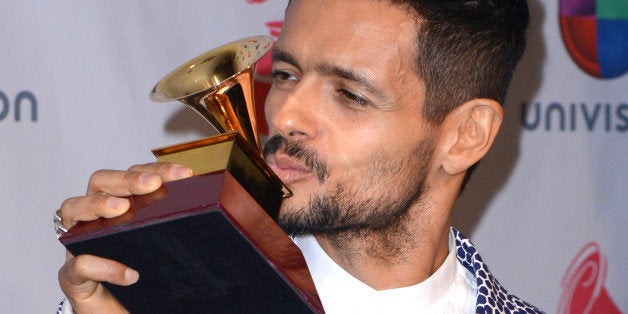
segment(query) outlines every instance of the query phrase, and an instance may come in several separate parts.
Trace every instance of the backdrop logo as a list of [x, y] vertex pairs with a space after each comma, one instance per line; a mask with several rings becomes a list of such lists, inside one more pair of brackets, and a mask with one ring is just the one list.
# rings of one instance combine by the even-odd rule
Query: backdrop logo
[[628, 0], [561, 0], [559, 11], [560, 27], [565, 44], [573, 60], [586, 72], [596, 77], [603, 78], [611, 78], [620, 76], [628, 71]]
[[521, 103], [521, 123], [526, 130], [533, 131], [543, 129], [547, 131], [576, 132], [616, 132], [623, 133], [628, 131], [628, 103], [605, 103], [601, 102], [593, 103], [577, 102], [566, 103], [558, 101], [547, 103], [537, 102], [533, 104]]
[[[9, 119], [11, 119], [17, 122], [22, 121], [22, 119], [29, 119], [33, 122], [36, 122], [38, 118], [38, 114], [37, 101], [34, 94], [29, 91], [22, 91], [17, 93], [15, 97], [9, 97], [0, 89], [0, 122]], [[31, 109], [25, 113], [23, 112], [24, 108]], [[25, 117], [22, 116], [31, 113]]]
[[583, 247], [571, 263], [567, 270], [561, 283], [563, 291], [559, 304], [558, 314], [579, 313], [601, 313], [610, 314], [621, 313], [620, 309], [614, 303], [604, 285], [606, 280], [607, 266], [605, 257], [601, 254], [599, 245], [595, 242], [591, 242]]

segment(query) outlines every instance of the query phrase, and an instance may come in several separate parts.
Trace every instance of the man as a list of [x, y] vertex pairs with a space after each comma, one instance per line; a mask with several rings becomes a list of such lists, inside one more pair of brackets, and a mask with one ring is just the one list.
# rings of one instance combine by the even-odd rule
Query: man
[[[328, 313], [365, 312], [539, 312], [504, 290], [490, 274], [469, 242], [450, 226], [452, 209], [471, 170], [490, 148], [503, 120], [502, 102], [515, 65], [523, 50], [528, 11], [524, 0], [483, 1], [443, 0], [406, 1], [398, 0], [294, 0], [288, 5], [283, 30], [273, 53], [273, 83], [265, 106], [271, 137], [263, 149], [268, 163], [295, 194], [282, 204], [279, 222], [303, 251], [324, 307]], [[191, 169], [169, 164], [149, 164], [131, 167], [127, 172], [99, 170], [90, 179], [87, 196], [71, 198], [62, 203], [60, 212], [64, 226], [70, 227], [78, 221], [117, 216], [125, 212], [129, 205], [124, 196], [149, 193], [166, 181], [191, 176]], [[60, 284], [76, 313], [95, 313], [99, 311], [123, 311], [117, 301], [97, 282], [104, 281], [121, 285], [133, 284], [141, 274], [117, 262], [90, 256], [69, 256], [59, 273]]]

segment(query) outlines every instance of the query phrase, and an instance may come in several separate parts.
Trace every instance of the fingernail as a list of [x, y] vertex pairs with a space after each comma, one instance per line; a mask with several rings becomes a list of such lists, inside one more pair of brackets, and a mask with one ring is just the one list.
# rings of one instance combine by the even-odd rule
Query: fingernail
[[131, 284], [136, 283], [139, 279], [139, 273], [136, 271], [130, 268], [127, 268], [125, 271], [124, 278], [125, 276], [125, 281], [129, 284]]
[[140, 182], [145, 185], [151, 185], [155, 183], [154, 181], [159, 178], [158, 177], [158, 176], [152, 174], [146, 173], [141, 173], [139, 177]]
[[171, 168], [171, 173], [173, 177], [178, 178], [186, 178], [191, 176], [192, 174], [192, 169], [188, 167], [176, 165]]

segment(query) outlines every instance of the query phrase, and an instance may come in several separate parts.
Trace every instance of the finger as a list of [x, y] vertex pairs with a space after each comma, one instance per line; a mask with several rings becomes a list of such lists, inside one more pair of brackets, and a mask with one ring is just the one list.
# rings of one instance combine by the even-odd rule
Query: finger
[[90, 179], [87, 194], [109, 194], [115, 196], [122, 196], [147, 194], [154, 191], [159, 188], [164, 181], [170, 181], [189, 177], [193, 174], [191, 168], [169, 163], [151, 163], [147, 164], [133, 166], [126, 171], [108, 170], [101, 170], [94, 173]]
[[100, 170], [91, 175], [88, 185], [87, 195], [100, 194], [106, 194], [121, 197], [132, 195], [140, 195], [149, 193], [158, 189], [162, 185], [162, 180], [159, 175], [143, 172], [111, 170]]
[[59, 271], [59, 281], [62, 289], [66, 295], [79, 299], [83, 299], [91, 296], [96, 291], [99, 282], [108, 282], [116, 285], [127, 286], [133, 284], [139, 280], [139, 273], [123, 264], [119, 262], [91, 255], [79, 255], [67, 261]]
[[192, 169], [188, 167], [176, 164], [171, 163], [159, 162], [150, 163], [132, 166], [127, 170], [132, 171], [136, 171], [149, 173], [157, 175], [161, 177], [164, 182], [165, 182], [191, 177], [193, 173]]
[[130, 208], [130, 203], [128, 199], [99, 194], [93, 194], [86, 196], [69, 198], [62, 203], [59, 214], [61, 218], [61, 222], [66, 228], [70, 228], [80, 221], [89, 221], [97, 219], [101, 217], [108, 218], [116, 217], [125, 213]]
[[124, 197], [131, 195], [140, 195], [150, 193], [158, 189], [163, 181], [174, 180], [191, 176], [193, 171], [189, 168], [169, 163], [153, 163], [131, 167], [129, 171], [105, 170], [96, 171], [89, 180], [87, 196], [70, 198], [64, 201], [60, 209], [60, 215], [62, 219], [62, 224], [69, 229], [79, 221], [90, 221], [101, 217], [110, 218], [124, 214], [129, 209], [130, 201]]

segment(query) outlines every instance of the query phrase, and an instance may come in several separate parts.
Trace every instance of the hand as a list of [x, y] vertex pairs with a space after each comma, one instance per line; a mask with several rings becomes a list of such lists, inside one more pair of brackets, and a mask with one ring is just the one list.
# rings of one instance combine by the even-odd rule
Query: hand
[[[80, 221], [88, 221], [97, 219], [101, 217], [112, 218], [123, 214], [129, 209], [130, 203], [126, 196], [147, 194], [156, 190], [165, 182], [192, 176], [192, 172], [190, 168], [168, 163], [152, 163], [133, 166], [126, 171], [100, 170], [92, 175], [89, 182], [86, 196], [69, 198], [63, 202], [60, 211], [62, 223], [65, 227], [70, 228]], [[61, 288], [71, 304], [76, 313], [95, 313], [99, 312], [116, 313], [126, 313], [125, 309], [104, 287], [100, 282], [107, 282], [118, 285], [131, 285], [139, 280], [139, 274], [134, 270], [118, 262], [90, 255], [81, 255], [74, 257], [68, 252], [65, 264], [61, 268], [58, 275]]]

